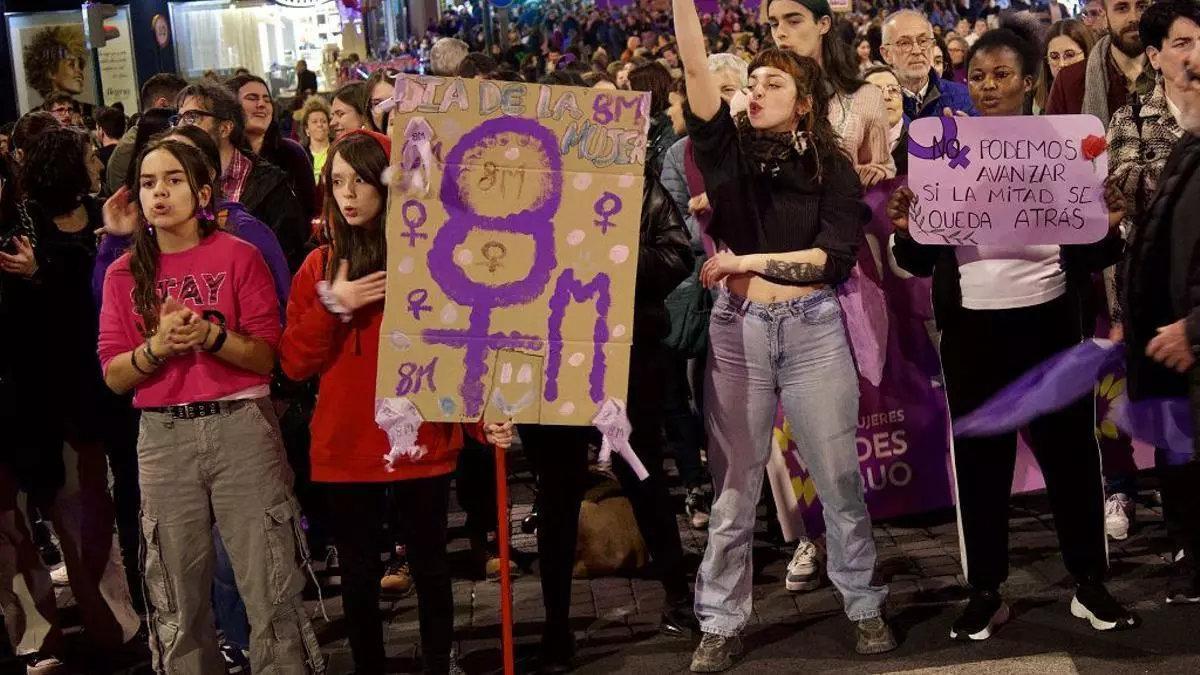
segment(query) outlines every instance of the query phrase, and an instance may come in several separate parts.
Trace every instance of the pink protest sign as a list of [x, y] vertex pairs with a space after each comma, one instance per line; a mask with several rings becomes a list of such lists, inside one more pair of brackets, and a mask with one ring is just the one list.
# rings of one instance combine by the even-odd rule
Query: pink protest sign
[[916, 198], [910, 210], [910, 233], [918, 243], [970, 246], [1002, 245], [1086, 244], [1101, 240], [1108, 231], [1108, 213], [1103, 197], [1108, 168], [1104, 129], [1099, 119], [1090, 115], [922, 118], [911, 123], [909, 143], [909, 184]]

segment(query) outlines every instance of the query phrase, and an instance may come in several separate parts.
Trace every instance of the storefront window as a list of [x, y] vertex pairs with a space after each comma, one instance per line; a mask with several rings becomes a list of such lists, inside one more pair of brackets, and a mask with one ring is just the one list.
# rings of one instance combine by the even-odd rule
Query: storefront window
[[297, 60], [306, 60], [309, 69], [317, 73], [319, 90], [332, 90], [337, 84], [328, 79], [321, 66], [327, 59], [327, 52], [341, 49], [342, 24], [335, 0], [315, 0], [292, 3], [305, 6], [286, 6], [260, 0], [170, 2], [178, 70], [184, 78], [195, 79], [210, 71], [221, 79], [232, 76], [237, 68], [243, 67], [267, 80], [274, 95], [291, 94], [296, 86], [295, 65]]

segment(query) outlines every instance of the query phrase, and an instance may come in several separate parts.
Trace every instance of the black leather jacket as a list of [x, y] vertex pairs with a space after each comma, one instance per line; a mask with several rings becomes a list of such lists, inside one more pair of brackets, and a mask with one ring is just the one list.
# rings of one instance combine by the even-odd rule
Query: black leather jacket
[[640, 238], [634, 309], [634, 343], [659, 343], [670, 333], [670, 322], [664, 299], [693, 271], [694, 257], [683, 217], [656, 174], [648, 173], [645, 178], [640, 228]]
[[312, 249], [309, 243], [312, 228], [307, 209], [302, 204], [292, 187], [288, 175], [282, 169], [262, 159], [255, 158], [241, 195], [240, 201], [252, 215], [270, 227], [275, 234], [287, 260], [290, 271], [294, 274]]
[[1170, 156], [1159, 179], [1159, 190], [1133, 232], [1121, 296], [1124, 318], [1129, 394], [1134, 399], [1185, 396], [1189, 389], [1188, 379], [1145, 356], [1146, 347], [1159, 328], [1181, 319], [1186, 319], [1187, 333], [1195, 354], [1200, 352], [1200, 229], [1194, 227], [1197, 195], [1200, 190], [1200, 138], [1186, 135]]

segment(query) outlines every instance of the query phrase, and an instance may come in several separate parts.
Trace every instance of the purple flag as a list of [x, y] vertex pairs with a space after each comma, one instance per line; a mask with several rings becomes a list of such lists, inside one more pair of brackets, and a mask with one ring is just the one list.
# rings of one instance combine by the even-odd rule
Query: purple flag
[[1115, 344], [1108, 340], [1094, 339], [1085, 341], [1054, 356], [1022, 375], [974, 411], [954, 421], [953, 428], [955, 436], [974, 437], [996, 435], [1020, 429], [1036, 418], [1061, 409], [1085, 396], [1092, 393], [1098, 376], [1103, 370], [1121, 362], [1124, 358], [1125, 349], [1123, 344]]
[[1133, 437], [1159, 448], [1168, 449], [1171, 455], [1190, 458], [1193, 452], [1193, 437], [1194, 433], [1189, 401], [1184, 398], [1150, 399], [1132, 402], [1124, 394], [1114, 404], [1112, 418], [1118, 427]]
[[[837, 288], [837, 296], [843, 312], [844, 321], [859, 374], [876, 387], [881, 384], [887, 353], [889, 322], [886, 299], [883, 291], [877, 283], [862, 271], [862, 262], [852, 268], [850, 279]], [[859, 253], [868, 257], [872, 254], [865, 245]]]

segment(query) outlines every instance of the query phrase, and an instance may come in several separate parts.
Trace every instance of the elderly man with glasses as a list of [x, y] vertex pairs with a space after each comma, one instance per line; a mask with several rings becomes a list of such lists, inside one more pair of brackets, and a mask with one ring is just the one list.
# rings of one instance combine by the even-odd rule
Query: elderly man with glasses
[[177, 97], [178, 114], [171, 119], [172, 126], [187, 125], [196, 126], [209, 134], [218, 146], [221, 162], [221, 188], [224, 199], [241, 203], [254, 216], [270, 227], [275, 234], [294, 274], [307, 255], [311, 229], [305, 210], [295, 194], [287, 175], [283, 170], [252, 153], [246, 142], [242, 107], [232, 92], [222, 85], [203, 82], [185, 87]]
[[910, 120], [959, 112], [973, 115], [977, 114], [965, 85], [942, 79], [933, 67], [931, 48], [935, 45], [932, 26], [925, 14], [912, 10], [903, 10], [890, 15], [883, 24], [881, 53], [885, 60], [895, 71], [904, 90], [904, 113]]

